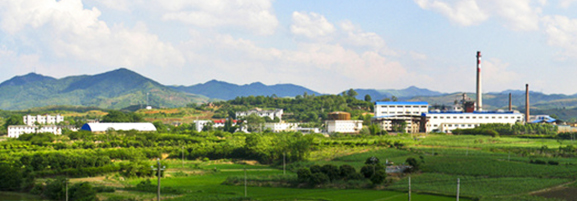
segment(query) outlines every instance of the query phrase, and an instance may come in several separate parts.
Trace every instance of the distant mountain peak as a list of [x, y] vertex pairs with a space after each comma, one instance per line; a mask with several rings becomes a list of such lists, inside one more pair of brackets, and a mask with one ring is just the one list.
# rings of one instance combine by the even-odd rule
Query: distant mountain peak
[[32, 72], [25, 75], [20, 76], [16, 76], [8, 80], [1, 83], [0, 82], [0, 87], [5, 86], [19, 86], [35, 82], [53, 80], [57, 80], [54, 78], [35, 73]]

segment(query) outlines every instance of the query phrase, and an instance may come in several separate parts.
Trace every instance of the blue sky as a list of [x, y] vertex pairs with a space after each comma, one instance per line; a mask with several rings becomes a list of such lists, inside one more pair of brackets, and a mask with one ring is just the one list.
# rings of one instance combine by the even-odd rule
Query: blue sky
[[127, 68], [167, 85], [191, 85], [215, 79], [238, 84], [261, 82], [266, 84], [293, 83], [324, 93], [338, 93], [349, 88], [397, 89], [415, 86], [443, 92], [475, 91], [475, 52], [482, 51], [483, 92], [492, 92], [514, 89], [523, 90], [525, 83], [529, 83], [532, 90], [548, 93], [577, 94], [577, 68], [577, 0], [519, 0], [513, 1], [489, 0], [340, 1], [214, 0], [210, 1], [182, 0], [26, 0], [5, 0], [0, 3], [0, 73], [0, 81], [32, 72], [58, 78], [81, 74], [96, 74], [122, 67]]

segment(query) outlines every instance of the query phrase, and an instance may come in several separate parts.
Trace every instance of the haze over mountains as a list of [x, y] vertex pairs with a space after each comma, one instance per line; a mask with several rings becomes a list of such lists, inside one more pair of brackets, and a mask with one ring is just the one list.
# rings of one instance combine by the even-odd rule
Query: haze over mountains
[[[259, 96], [257, 95], [284, 97], [294, 97], [305, 93], [317, 95], [323, 94], [301, 86], [290, 84], [265, 85], [259, 82], [243, 85], [238, 85], [216, 80], [190, 86], [166, 86], [127, 69], [121, 68], [116, 70], [94, 75], [87, 75], [71, 76], [58, 79], [33, 73], [21, 76], [17, 76], [0, 83], [0, 109], [9, 110], [19, 110], [52, 105], [92, 106], [101, 108], [116, 109], [146, 105], [148, 92], [148, 102], [155, 107], [180, 107], [190, 103], [194, 103], [233, 99], [238, 96]], [[400, 101], [426, 101], [433, 105], [452, 105], [455, 100], [460, 100], [462, 92], [450, 93], [442, 93], [412, 86], [405, 89], [355, 89], [358, 94], [357, 99], [363, 99], [366, 94], [370, 95], [373, 102], [394, 96]], [[553, 94], [549, 95], [531, 91], [531, 107], [537, 109], [568, 109], [577, 107], [577, 95]], [[508, 94], [513, 93], [513, 104], [515, 108], [523, 109], [525, 103], [524, 90], [507, 90], [499, 93], [485, 93], [483, 101], [485, 109], [505, 109], [508, 105]], [[468, 97], [475, 99], [474, 93], [467, 93]]]

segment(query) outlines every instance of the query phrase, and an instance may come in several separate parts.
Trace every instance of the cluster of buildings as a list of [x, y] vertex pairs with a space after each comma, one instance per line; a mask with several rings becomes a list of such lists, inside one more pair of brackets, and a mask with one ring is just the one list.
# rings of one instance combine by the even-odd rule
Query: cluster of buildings
[[23, 121], [25, 125], [12, 125], [8, 126], [7, 130], [8, 134], [8, 137], [14, 137], [16, 138], [25, 133], [47, 133], [60, 134], [62, 133], [62, 129], [66, 129], [75, 130], [74, 126], [58, 125], [57, 124], [64, 121], [64, 117], [59, 114], [55, 116], [46, 114], [44, 115], [29, 115], [23, 116]]

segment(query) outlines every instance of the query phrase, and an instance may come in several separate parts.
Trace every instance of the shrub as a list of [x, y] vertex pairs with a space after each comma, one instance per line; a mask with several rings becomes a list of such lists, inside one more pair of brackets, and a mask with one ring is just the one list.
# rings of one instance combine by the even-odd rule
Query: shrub
[[360, 172], [365, 178], [369, 178], [374, 174], [374, 170], [375, 170], [378, 168], [373, 165], [366, 165], [361, 168]]
[[407, 158], [405, 162], [412, 167], [411, 168], [407, 170], [410, 172], [415, 172], [419, 170], [420, 168], [420, 162], [414, 158], [412, 157], [408, 157], [410, 158]]
[[386, 171], [383, 169], [379, 169], [381, 170], [377, 170], [375, 174], [371, 176], [370, 181], [375, 185], [381, 184], [385, 181], [387, 174], [386, 176]]
[[559, 163], [560, 162], [556, 161], [549, 160], [548, 163], [550, 165], [559, 165]]
[[309, 167], [309, 168], [311, 172], [311, 173], [315, 174], [313, 173], [320, 173], [322, 172], [321, 167], [320, 165], [313, 165]]
[[312, 175], [311, 171], [307, 168], [300, 168], [297, 172], [298, 177], [298, 181], [302, 183], [309, 182], [310, 179]]
[[344, 164], [346, 165], [342, 165], [339, 167], [340, 177], [346, 180], [347, 180], [354, 176], [355, 173], [356, 175], [356, 171], [355, 168], [350, 165]]
[[311, 176], [310, 180], [309, 182], [314, 185], [318, 185], [328, 183], [330, 180], [328, 176], [322, 173], [313, 173]]
[[69, 192], [70, 200], [79, 201], [93, 201], [98, 200], [96, 196], [96, 192], [97, 193], [95, 189], [93, 189], [91, 184], [87, 182], [83, 182], [81, 183], [77, 183], [70, 187]]
[[334, 181], [340, 178], [340, 172], [337, 166], [331, 164], [327, 164], [321, 167], [322, 174], [323, 173], [328, 176], [331, 181]]

